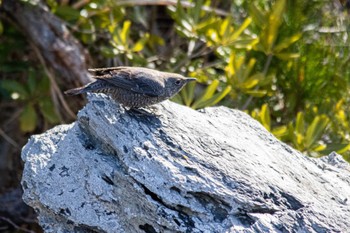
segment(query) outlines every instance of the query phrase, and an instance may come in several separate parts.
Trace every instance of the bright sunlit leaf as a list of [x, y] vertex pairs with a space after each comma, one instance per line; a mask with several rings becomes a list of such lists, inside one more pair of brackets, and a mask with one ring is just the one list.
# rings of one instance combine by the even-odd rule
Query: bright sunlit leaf
[[31, 132], [35, 130], [37, 119], [37, 115], [33, 106], [29, 104], [27, 105], [26, 105], [24, 109], [20, 115], [19, 119], [20, 123], [20, 127], [21, 131], [26, 132]]

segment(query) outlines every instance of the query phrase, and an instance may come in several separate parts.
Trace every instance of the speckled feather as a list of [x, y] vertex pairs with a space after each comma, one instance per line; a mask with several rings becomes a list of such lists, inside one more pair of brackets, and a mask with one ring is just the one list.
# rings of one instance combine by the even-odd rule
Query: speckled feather
[[101, 92], [109, 95], [116, 101], [127, 107], [134, 108], [144, 107], [158, 103], [172, 97], [180, 91], [187, 82], [196, 80], [192, 78], [187, 78], [181, 75], [173, 73], [163, 72], [146, 68], [138, 67], [112, 67], [110, 68], [103, 68], [91, 69], [89, 70], [93, 75], [96, 80], [82, 87], [80, 87], [66, 91], [65, 94], [70, 95], [75, 95], [90, 92]]

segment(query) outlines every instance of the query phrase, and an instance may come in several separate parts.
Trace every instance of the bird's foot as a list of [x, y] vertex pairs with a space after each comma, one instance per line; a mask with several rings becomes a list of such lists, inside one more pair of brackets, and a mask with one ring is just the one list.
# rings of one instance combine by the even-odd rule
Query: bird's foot
[[156, 116], [160, 116], [160, 114], [159, 114], [154, 110], [158, 110], [158, 109], [153, 107], [150, 107], [146, 108], [132, 108], [127, 111], [134, 114], [137, 116], [152, 116], [152, 117]]

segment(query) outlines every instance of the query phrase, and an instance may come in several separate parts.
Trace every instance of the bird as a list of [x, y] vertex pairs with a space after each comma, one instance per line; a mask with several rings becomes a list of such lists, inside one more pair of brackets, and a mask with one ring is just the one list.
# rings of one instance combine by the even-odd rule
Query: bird
[[64, 92], [67, 95], [76, 95], [88, 92], [95, 92], [104, 93], [111, 96], [112, 99], [126, 107], [132, 109], [136, 109], [146, 107], [161, 102], [174, 96], [188, 83], [197, 79], [193, 78], [189, 78], [175, 73], [163, 72], [152, 69], [140, 67], [135, 67], [122, 66], [118, 67], [100, 68], [89, 69], [88, 71], [92, 73], [92, 78], [97, 79], [89, 83], [84, 86], [68, 90]]

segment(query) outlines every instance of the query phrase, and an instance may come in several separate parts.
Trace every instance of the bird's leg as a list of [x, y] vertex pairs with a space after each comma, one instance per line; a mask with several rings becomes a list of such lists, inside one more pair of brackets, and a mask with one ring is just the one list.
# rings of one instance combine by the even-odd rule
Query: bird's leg
[[153, 105], [146, 107], [153, 112], [158, 112], [159, 111], [159, 107], [158, 109], [157, 105]]
[[153, 116], [155, 115], [143, 108], [131, 108], [128, 110], [126, 110], [130, 113], [132, 113], [137, 116]]
[[146, 108], [142, 107], [143, 108], [131, 108], [127, 111], [130, 112], [138, 116], [146, 115], [147, 116], [160, 116], [160, 114], [157, 114], [157, 111], [155, 111], [159, 109], [153, 106], [150, 106]]

